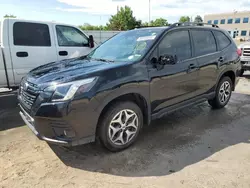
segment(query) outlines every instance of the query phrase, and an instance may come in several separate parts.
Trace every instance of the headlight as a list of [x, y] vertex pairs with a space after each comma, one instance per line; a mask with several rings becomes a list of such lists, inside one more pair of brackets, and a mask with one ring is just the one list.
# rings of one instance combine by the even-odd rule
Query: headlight
[[47, 93], [53, 93], [51, 100], [54, 101], [64, 101], [72, 99], [76, 94], [79, 94], [87, 92], [92, 88], [95, 83], [97, 79], [95, 76], [94, 78], [90, 78], [78, 81], [69, 82], [67, 83], [50, 86], [44, 89], [44, 92]]

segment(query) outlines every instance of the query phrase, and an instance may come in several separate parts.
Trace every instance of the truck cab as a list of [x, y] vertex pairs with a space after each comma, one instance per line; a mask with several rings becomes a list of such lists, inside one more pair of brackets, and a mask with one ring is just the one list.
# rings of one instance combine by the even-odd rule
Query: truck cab
[[32, 21], [17, 19], [5, 19], [1, 22], [0, 29], [0, 42], [1, 46], [0, 55], [0, 87], [14, 87], [19, 85], [22, 77], [26, 75], [31, 70], [36, 67], [47, 63], [83, 56], [89, 53], [94, 47], [93, 37], [88, 36], [78, 28], [74, 26], [52, 22]]

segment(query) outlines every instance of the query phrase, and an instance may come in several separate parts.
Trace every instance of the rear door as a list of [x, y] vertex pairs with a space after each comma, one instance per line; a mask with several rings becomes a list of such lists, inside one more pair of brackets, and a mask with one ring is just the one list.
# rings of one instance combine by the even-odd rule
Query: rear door
[[79, 29], [75, 27], [71, 26], [62, 25], [58, 25], [54, 25], [56, 43], [57, 47], [57, 55], [59, 60], [65, 59], [78, 57], [81, 56], [86, 55], [92, 50], [89, 46], [88, 37]]
[[215, 86], [217, 78], [219, 61], [223, 60], [224, 59], [220, 59], [221, 55], [221, 53], [217, 48], [216, 41], [214, 36], [211, 30], [205, 29], [192, 29], [191, 32], [193, 40], [194, 48], [194, 54], [197, 59], [198, 64], [200, 69], [199, 72], [198, 82], [199, 86], [198, 94], [203, 94], [208, 92]]
[[35, 22], [16, 21], [9, 19], [9, 43], [12, 61], [14, 77], [15, 79], [15, 84], [19, 84], [22, 77], [26, 75], [30, 70], [38, 66], [51, 62], [56, 61], [57, 59], [56, 51], [54, 41], [51, 36], [53, 36], [52, 28], [50, 24], [47, 24]]

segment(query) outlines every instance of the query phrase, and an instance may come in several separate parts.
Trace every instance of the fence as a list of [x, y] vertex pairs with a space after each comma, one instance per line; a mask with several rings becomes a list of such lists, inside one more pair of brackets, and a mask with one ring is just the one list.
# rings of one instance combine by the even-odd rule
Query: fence
[[94, 39], [94, 40], [98, 45], [104, 42], [113, 36], [119, 33], [121, 31], [109, 31], [93, 30], [87, 30], [89, 31], [84, 31], [85, 34], [89, 35], [93, 35]]

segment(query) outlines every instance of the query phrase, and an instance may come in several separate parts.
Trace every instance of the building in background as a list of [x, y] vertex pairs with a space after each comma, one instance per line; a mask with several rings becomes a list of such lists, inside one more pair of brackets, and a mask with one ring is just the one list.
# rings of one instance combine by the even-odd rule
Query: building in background
[[228, 31], [233, 38], [237, 39], [241, 39], [246, 40], [250, 39], [250, 11], [245, 11], [237, 12], [239, 11], [235, 11], [230, 13], [212, 14], [206, 15], [204, 17], [204, 22], [206, 23], [215, 24], [224, 29]]

